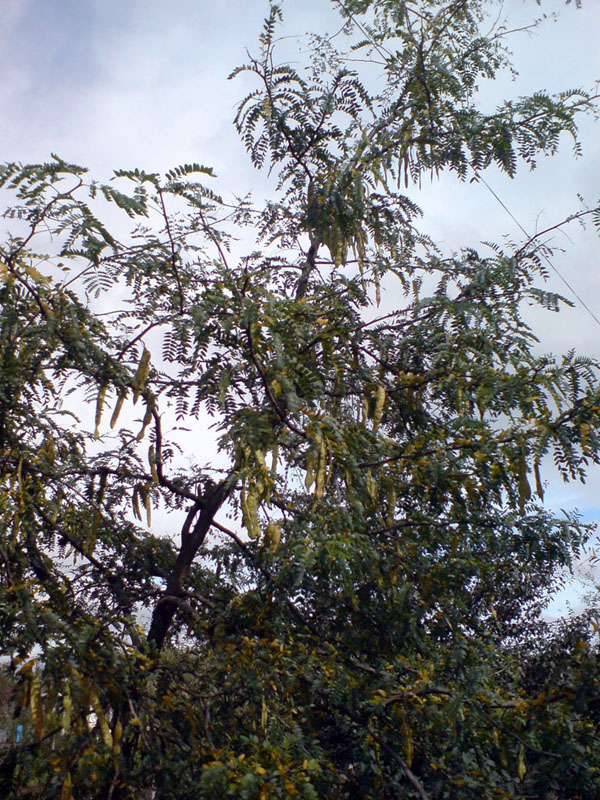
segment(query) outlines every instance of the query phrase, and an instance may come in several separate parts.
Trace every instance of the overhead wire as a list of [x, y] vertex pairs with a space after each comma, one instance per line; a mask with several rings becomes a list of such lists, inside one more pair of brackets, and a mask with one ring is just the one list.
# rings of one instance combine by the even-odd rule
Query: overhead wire
[[[559, 270], [553, 263], [547, 253], [542, 251], [541, 255], [546, 262], [581, 305], [598, 325], [600, 325], [600, 319], [591, 309], [572, 285], [562, 274]], [[528, 232], [512, 212], [498, 194], [475, 168], [470, 164], [477, 180], [482, 183], [530, 242], [533, 237]]]

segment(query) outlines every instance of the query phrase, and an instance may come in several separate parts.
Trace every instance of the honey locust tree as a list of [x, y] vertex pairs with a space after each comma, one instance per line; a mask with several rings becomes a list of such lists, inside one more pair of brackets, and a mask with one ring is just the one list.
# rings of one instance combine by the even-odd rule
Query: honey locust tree
[[274, 176], [270, 201], [229, 201], [216, 194], [210, 168], [187, 164], [164, 174], [120, 170], [108, 184], [91, 181], [84, 169], [55, 157], [43, 165], [5, 164], [0, 175], [4, 192], [12, 195], [0, 257], [0, 648], [10, 659], [12, 702], [24, 721], [22, 742], [0, 741], [0, 779], [4, 798], [382, 798], [600, 798], [597, 654], [585, 618], [548, 627], [539, 614], [592, 532], [574, 513], [557, 516], [543, 505], [544, 472], [550, 456], [566, 480], [582, 478], [587, 464], [598, 461], [600, 418], [598, 363], [574, 354], [541, 356], [520, 311], [529, 302], [557, 311], [562, 299], [544, 290], [546, 245], [540, 240], [442, 254], [427, 237], [412, 195], [422, 176], [450, 171], [461, 181], [494, 165], [509, 175], [556, 149], [564, 133], [577, 142], [577, 115], [593, 110], [593, 99], [583, 91], [515, 98], [487, 114], [477, 105], [477, 85], [510, 65], [501, 28], [487, 29], [493, 4], [477, 0], [349, 0], [339, 5], [346, 39], [315, 36], [305, 67], [290, 67], [276, 53], [281, 10], [272, 5], [256, 53], [241, 69], [253, 85], [234, 121], [253, 164]]

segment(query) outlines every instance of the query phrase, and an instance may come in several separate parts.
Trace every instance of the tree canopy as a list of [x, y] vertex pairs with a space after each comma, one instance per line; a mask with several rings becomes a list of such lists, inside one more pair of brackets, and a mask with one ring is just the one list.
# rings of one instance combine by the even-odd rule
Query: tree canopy
[[[574, 512], [556, 515], [544, 505], [544, 471], [551, 458], [566, 480], [578, 480], [600, 458], [599, 362], [575, 354], [541, 355], [521, 310], [528, 303], [556, 312], [565, 299], [544, 289], [548, 246], [542, 238], [445, 254], [429, 239], [411, 191], [423, 177], [449, 171], [465, 181], [494, 165], [510, 176], [556, 150], [565, 133], [576, 143], [578, 116], [594, 111], [594, 98], [582, 90], [512, 99], [486, 114], [477, 102], [478, 85], [511, 65], [504, 30], [486, 0], [348, 0], [339, 3], [343, 40], [315, 33], [306, 64], [291, 66], [277, 57], [281, 9], [272, 3], [256, 52], [237, 70], [253, 83], [234, 120], [252, 163], [274, 177], [269, 201], [218, 196], [210, 167], [187, 163], [164, 174], [120, 169], [108, 183], [91, 180], [85, 169], [54, 156], [45, 164], [4, 164], [0, 184], [11, 195], [0, 258], [0, 654], [11, 657], [4, 690], [22, 722], [22, 741], [0, 737], [0, 783], [2, 797], [209, 800], [225, 798], [599, 798], [600, 774], [597, 623], [585, 616], [551, 625], [540, 615], [593, 532]], [[598, 208], [576, 212], [600, 224]]]

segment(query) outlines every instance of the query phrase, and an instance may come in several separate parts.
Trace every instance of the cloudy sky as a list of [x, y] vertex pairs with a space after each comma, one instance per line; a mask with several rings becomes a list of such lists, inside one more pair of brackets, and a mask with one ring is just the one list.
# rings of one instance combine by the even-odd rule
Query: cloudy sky
[[[220, 192], [241, 194], [253, 187], [259, 194], [266, 186], [264, 178], [254, 173], [232, 126], [236, 103], [243, 94], [243, 82], [226, 80], [228, 73], [245, 59], [245, 48], [254, 49], [268, 3], [260, 0], [61, 0], [0, 0], [0, 161], [46, 159], [50, 152], [90, 167], [95, 177], [108, 179], [113, 169], [139, 167], [154, 172], [193, 160], [215, 167]], [[561, 11], [557, 21], [550, 19], [534, 35], [517, 34], [511, 44], [519, 77], [514, 81], [507, 77], [484, 91], [485, 104], [545, 88], [554, 91], [581, 87], [592, 91], [599, 74], [600, 1], [584, 0], [580, 10], [559, 0], [506, 0], [503, 7], [510, 27], [518, 27], [545, 13]], [[583, 158], [575, 160], [568, 140], [558, 158], [542, 160], [536, 172], [522, 171], [514, 182], [491, 170], [486, 179], [527, 232], [548, 228], [579, 208], [578, 191], [590, 205], [600, 197], [600, 139], [594, 119], [582, 121]], [[426, 185], [414, 198], [425, 210], [425, 227], [445, 249], [499, 239], [504, 235], [523, 238], [516, 224], [483, 185], [459, 184], [453, 176]], [[592, 230], [583, 232], [574, 224], [553, 240], [566, 251], [555, 256], [554, 264], [600, 319], [599, 243]], [[544, 351], [564, 351], [572, 347], [590, 356], [600, 356], [600, 327], [577, 301], [574, 309], [555, 315], [535, 314], [533, 318]], [[564, 485], [552, 475], [548, 501], [555, 507], [578, 507], [588, 519], [600, 519], [600, 468], [592, 468], [586, 486]], [[338, 19], [329, 0], [284, 0], [288, 32], [336, 31]], [[554, 272], [549, 287], [575, 299]]]

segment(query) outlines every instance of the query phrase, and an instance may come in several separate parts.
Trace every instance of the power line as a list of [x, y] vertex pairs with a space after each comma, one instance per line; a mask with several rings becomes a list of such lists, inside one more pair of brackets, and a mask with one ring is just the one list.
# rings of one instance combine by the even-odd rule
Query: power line
[[[596, 323], [600, 326], [600, 319], [590, 308], [567, 279], [565, 278], [554, 264], [546, 253], [542, 252], [542, 256], [547, 263], [582, 306], [588, 313]], [[497, 193], [476, 169], [475, 169], [471, 163], [471, 167], [476, 177], [488, 190], [499, 204], [528, 239], [531, 240], [531, 236]]]

